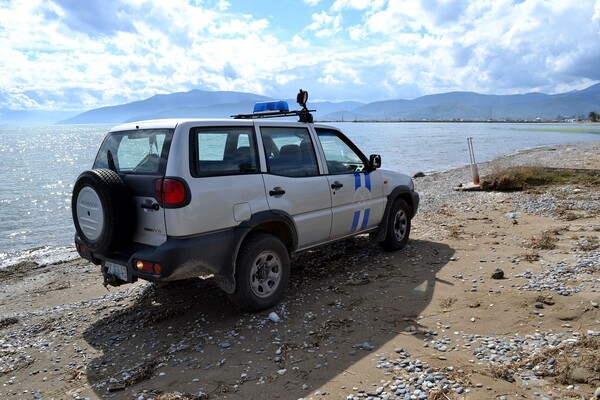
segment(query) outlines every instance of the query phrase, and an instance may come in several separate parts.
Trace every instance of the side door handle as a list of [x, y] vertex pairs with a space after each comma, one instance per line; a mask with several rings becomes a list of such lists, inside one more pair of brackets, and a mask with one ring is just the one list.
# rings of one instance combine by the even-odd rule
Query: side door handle
[[280, 196], [285, 194], [287, 192], [280, 187], [275, 187], [269, 191], [269, 195], [272, 196]]
[[332, 183], [331, 185], [331, 189], [332, 189], [336, 190], [342, 188], [343, 186], [343, 184], [342, 183], [338, 181], [334, 181], [333, 185]]

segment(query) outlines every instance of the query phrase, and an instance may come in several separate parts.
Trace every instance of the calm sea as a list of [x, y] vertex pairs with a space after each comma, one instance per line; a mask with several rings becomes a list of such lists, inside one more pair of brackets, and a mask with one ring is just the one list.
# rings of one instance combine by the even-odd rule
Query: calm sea
[[[74, 231], [71, 218], [70, 201], [73, 184], [79, 173], [91, 167], [96, 152], [110, 125], [56, 125], [44, 126], [0, 127], [0, 268], [12, 265], [25, 259], [44, 263], [76, 257], [72, 244]], [[412, 174], [419, 171], [428, 172], [442, 171], [468, 164], [467, 138], [472, 136], [477, 162], [485, 161], [522, 150], [543, 146], [600, 140], [600, 126], [575, 124], [441, 123], [338, 123], [333, 125], [338, 126], [367, 154], [378, 153], [382, 155], [384, 168]]]

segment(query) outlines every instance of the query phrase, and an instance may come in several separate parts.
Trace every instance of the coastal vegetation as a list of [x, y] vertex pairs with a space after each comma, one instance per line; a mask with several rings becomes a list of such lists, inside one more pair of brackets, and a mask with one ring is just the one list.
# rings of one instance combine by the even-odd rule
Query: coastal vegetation
[[481, 183], [482, 190], [493, 191], [519, 191], [539, 186], [545, 186], [556, 184], [578, 183], [588, 186], [600, 186], [600, 171], [596, 170], [575, 169], [569, 168], [550, 168], [537, 165], [526, 165], [514, 167], [495, 167], [490, 174], [483, 177]]

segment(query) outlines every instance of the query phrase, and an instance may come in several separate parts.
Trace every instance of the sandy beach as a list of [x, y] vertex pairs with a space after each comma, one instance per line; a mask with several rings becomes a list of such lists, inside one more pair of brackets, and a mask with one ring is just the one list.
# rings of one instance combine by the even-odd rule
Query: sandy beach
[[[423, 203], [412, 224], [411, 242], [401, 252], [385, 253], [366, 234], [294, 257], [290, 284], [283, 302], [273, 310], [250, 315], [235, 309], [211, 280], [200, 278], [159, 287], [146, 282], [106, 290], [97, 267], [81, 259], [42, 266], [28, 261], [0, 271], [0, 398], [13, 399], [424, 399], [593, 399], [600, 384], [600, 186], [578, 183], [559, 184], [517, 192], [456, 191], [452, 188], [471, 180], [468, 167], [415, 179]], [[481, 176], [504, 166], [535, 164], [549, 167], [600, 170], [600, 141], [533, 150], [480, 165]]]

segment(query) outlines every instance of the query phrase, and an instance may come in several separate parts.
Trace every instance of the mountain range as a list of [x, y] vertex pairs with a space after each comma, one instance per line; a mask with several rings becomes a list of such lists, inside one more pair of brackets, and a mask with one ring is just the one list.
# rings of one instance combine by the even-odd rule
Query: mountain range
[[[583, 90], [551, 95], [535, 93], [513, 95], [485, 95], [472, 92], [451, 92], [424, 96], [411, 100], [396, 100], [380, 101], [366, 104], [352, 101], [340, 102], [308, 102], [309, 109], [316, 109], [314, 116], [316, 121], [387, 121], [410, 120], [416, 121], [459, 120], [494, 120], [498, 121], [509, 120], [519, 121], [526, 120], [555, 120], [587, 118], [590, 112], [600, 112], [600, 83]], [[78, 124], [117, 123], [148, 119], [185, 117], [202, 118], [228, 118], [232, 115], [251, 112], [254, 103], [259, 101], [276, 100], [256, 94], [230, 91], [212, 91], [190, 90], [192, 91], [156, 95], [144, 100], [90, 110], [83, 113], [30, 111], [0, 109], [0, 125], [11, 124], [34, 124], [45, 123]], [[296, 100], [288, 99], [291, 109], [297, 109]]]

